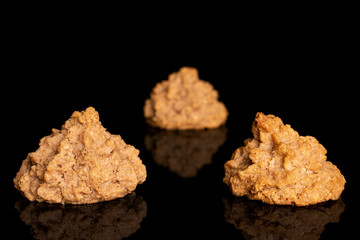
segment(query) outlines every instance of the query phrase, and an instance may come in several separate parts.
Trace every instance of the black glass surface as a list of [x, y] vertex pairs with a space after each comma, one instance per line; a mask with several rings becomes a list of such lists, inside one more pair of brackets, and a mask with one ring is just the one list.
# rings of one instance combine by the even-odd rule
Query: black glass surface
[[[355, 169], [352, 164], [359, 159], [351, 154], [352, 144], [348, 139], [353, 111], [351, 99], [337, 94], [349, 87], [326, 80], [340, 77], [342, 69], [337, 69], [330, 61], [316, 69], [305, 64], [295, 66], [282, 59], [280, 68], [275, 62], [270, 66], [263, 64], [258, 68], [250, 63], [241, 66], [230, 61], [225, 64], [221, 61], [203, 63], [195, 60], [178, 64], [158, 63], [146, 64], [140, 61], [135, 63], [129, 62], [124, 65], [112, 65], [99, 67], [95, 64], [82, 64], [79, 68], [58, 67], [48, 64], [49, 69], [45, 72], [28, 68], [23, 69], [35, 80], [23, 92], [12, 96], [13, 100], [3, 108], [3, 114], [6, 143], [3, 147], [4, 153], [2, 200], [4, 234], [12, 239], [310, 239], [344, 239], [356, 237], [354, 218], [358, 215], [355, 194]], [[85, 206], [58, 205], [28, 202], [13, 186], [12, 180], [29, 152], [35, 151], [41, 138], [50, 134], [52, 128], [60, 128], [75, 110], [83, 110], [92, 105], [99, 113], [102, 124], [111, 134], [120, 134], [125, 141], [140, 150], [140, 156], [147, 169], [147, 180], [130, 195], [122, 199]], [[302, 135], [315, 136], [328, 150], [328, 160], [337, 165], [347, 180], [341, 199], [307, 207], [283, 206], [270, 206], [257, 201], [250, 201], [245, 197], [235, 198], [222, 181], [224, 174], [224, 164], [238, 147], [242, 146], [245, 139], [251, 137], [251, 125], [257, 111], [278, 116]], [[213, 84], [229, 111], [229, 118], [225, 125], [217, 129], [200, 131], [166, 131], [150, 127], [145, 122], [143, 115], [144, 102], [157, 82], [167, 79], [167, 75], [185, 65], [198, 67], [200, 78]], [[39, 83], [35, 78], [37, 72], [41, 80], [47, 81]]]

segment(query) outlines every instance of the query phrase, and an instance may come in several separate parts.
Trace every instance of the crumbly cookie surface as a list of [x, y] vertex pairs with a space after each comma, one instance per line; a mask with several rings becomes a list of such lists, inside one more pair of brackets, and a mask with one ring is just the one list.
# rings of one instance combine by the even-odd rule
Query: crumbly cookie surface
[[265, 115], [262, 113], [258, 113], [252, 127], [253, 138], [245, 140], [245, 146], [238, 148], [234, 153], [231, 159], [225, 165], [225, 175], [224, 182], [228, 185], [235, 196], [241, 196], [245, 195], [252, 199], [260, 200], [268, 204], [291, 205], [304, 206], [318, 203], [330, 200], [337, 200], [340, 196], [344, 188], [345, 183], [345, 179], [338, 168], [330, 162], [326, 160], [326, 150], [314, 137], [308, 136], [301, 136], [288, 125], [284, 125], [281, 119], [272, 115]]
[[30, 201], [34, 201], [54, 203], [87, 204], [110, 200], [122, 197], [135, 190], [136, 186], [144, 182], [146, 178], [146, 169], [139, 157], [139, 150], [125, 143], [119, 135], [113, 135], [106, 131], [99, 120], [99, 114], [94, 108], [90, 107], [83, 111], [73, 113], [70, 119], [66, 121], [61, 130], [53, 129], [52, 134], [41, 139], [38, 150], [28, 154], [14, 180], [15, 187], [23, 193]]
[[179, 71], [169, 75], [168, 79], [157, 84], [152, 91], [150, 98], [145, 101], [144, 114], [147, 121], [150, 125], [166, 129], [178, 129], [182, 130], [189, 129], [195, 129], [216, 128], [225, 123], [228, 115], [227, 109], [223, 103], [218, 101], [218, 93], [210, 83], [199, 79], [197, 69], [188, 67], [182, 67]]

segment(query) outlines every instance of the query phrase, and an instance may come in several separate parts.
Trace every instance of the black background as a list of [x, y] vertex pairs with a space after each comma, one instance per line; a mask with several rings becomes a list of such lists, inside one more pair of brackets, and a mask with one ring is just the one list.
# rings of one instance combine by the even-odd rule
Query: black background
[[[3, 165], [3, 213], [5, 224], [5, 233], [11, 233], [13, 239], [32, 239], [32, 229], [21, 220], [19, 211], [15, 207], [16, 202], [25, 198], [13, 187], [12, 180], [29, 152], [36, 151], [40, 138], [50, 134], [52, 128], [60, 128], [76, 109], [80, 111], [92, 105], [99, 112], [102, 125], [113, 134], [120, 134], [125, 141], [140, 150], [140, 156], [148, 171], [147, 181], [135, 190], [147, 202], [147, 213], [140, 227], [129, 239], [145, 239], [154, 238], [165, 239], [202, 238], [213, 237], [225, 239], [244, 239], [244, 233], [226, 220], [224, 202], [232, 196], [222, 181], [224, 174], [223, 166], [237, 148], [243, 145], [245, 139], [251, 137], [251, 124], [258, 111], [278, 116], [302, 135], [315, 136], [328, 150], [328, 160], [338, 166], [348, 182], [341, 197], [346, 207], [338, 223], [327, 224], [320, 239], [337, 239], [341, 236], [355, 236], [353, 220], [357, 215], [355, 179], [356, 143], [351, 138], [358, 130], [358, 118], [354, 79], [352, 73], [354, 65], [348, 58], [348, 49], [324, 38], [319, 40], [307, 39], [303, 41], [272, 44], [259, 41], [252, 44], [232, 45], [222, 44], [216, 47], [210, 44], [194, 50], [175, 46], [159, 53], [159, 46], [148, 43], [130, 45], [126, 43], [113, 48], [105, 47], [93, 49], [85, 42], [73, 42], [70, 49], [65, 44], [21, 45], [8, 60], [8, 85], [3, 86], [3, 107], [2, 118], [4, 122]], [[150, 133], [143, 117], [143, 104], [157, 82], [167, 79], [168, 75], [183, 66], [197, 67], [201, 79], [208, 81], [218, 90], [221, 101], [228, 107], [229, 115], [226, 125], [226, 140], [212, 156], [211, 163], [199, 168], [196, 176], [184, 178], [155, 162], [151, 152], [145, 147], [145, 137]]]

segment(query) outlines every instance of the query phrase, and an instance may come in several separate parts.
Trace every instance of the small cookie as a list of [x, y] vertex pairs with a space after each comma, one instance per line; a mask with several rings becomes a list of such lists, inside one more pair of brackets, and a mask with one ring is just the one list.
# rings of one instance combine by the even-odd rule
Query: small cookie
[[181, 130], [192, 129], [197, 129], [216, 128], [225, 123], [227, 119], [228, 112], [224, 104], [218, 101], [218, 93], [210, 83], [199, 79], [197, 69], [188, 67], [182, 67], [179, 71], [169, 75], [169, 79], [161, 82], [156, 85], [152, 91], [150, 98], [146, 100], [144, 108], [144, 115], [148, 123], [153, 126], [165, 129], [177, 129]]

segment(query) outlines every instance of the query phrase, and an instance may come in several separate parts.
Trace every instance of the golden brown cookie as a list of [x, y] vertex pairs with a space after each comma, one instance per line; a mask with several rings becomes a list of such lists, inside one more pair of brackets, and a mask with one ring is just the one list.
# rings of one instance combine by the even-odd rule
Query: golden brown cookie
[[31, 201], [55, 203], [86, 204], [110, 200], [122, 197], [135, 190], [136, 186], [144, 182], [146, 178], [146, 169], [139, 157], [139, 150], [125, 143], [119, 135], [113, 135], [106, 131], [99, 120], [99, 114], [94, 108], [90, 107], [83, 111], [73, 113], [70, 119], [66, 121], [61, 130], [53, 129], [52, 134], [41, 139], [38, 150], [28, 154], [14, 180], [15, 187], [19, 190]]
[[225, 123], [228, 115], [227, 109], [224, 104], [218, 101], [218, 93], [210, 83], [199, 79], [197, 69], [188, 67], [182, 67], [179, 71], [169, 75], [169, 79], [161, 82], [156, 85], [152, 91], [150, 98], [146, 100], [144, 108], [144, 115], [148, 123], [153, 126], [166, 129], [178, 129], [182, 130], [189, 129], [195, 129], [216, 128]]
[[231, 159], [225, 165], [225, 176], [224, 181], [230, 188], [234, 195], [239, 196], [245, 195], [252, 199], [260, 200], [268, 204], [291, 205], [305, 206], [339, 198], [344, 188], [345, 183], [345, 179], [337, 167], [330, 162], [326, 160], [326, 150], [314, 137], [308, 136], [301, 136], [288, 125], [284, 125], [281, 119], [272, 115], [265, 115], [262, 113], [258, 113], [252, 127], [253, 138], [245, 140], [245, 146], [238, 148], [234, 153]]

